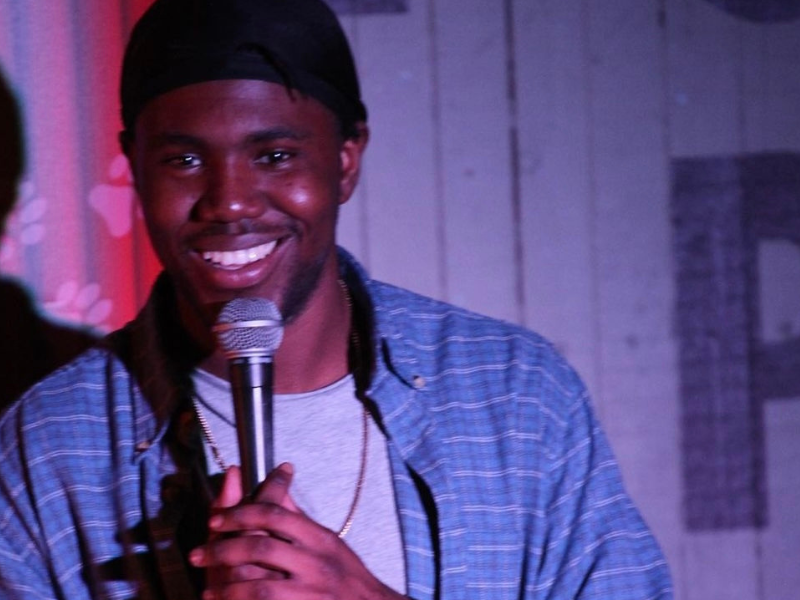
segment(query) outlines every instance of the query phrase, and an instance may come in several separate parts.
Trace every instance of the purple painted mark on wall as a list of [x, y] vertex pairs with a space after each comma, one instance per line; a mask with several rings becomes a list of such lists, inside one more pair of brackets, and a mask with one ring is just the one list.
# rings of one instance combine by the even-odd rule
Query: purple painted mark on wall
[[677, 286], [676, 327], [679, 343], [682, 408], [684, 499], [686, 525], [691, 530], [763, 526], [767, 521], [764, 475], [763, 402], [772, 398], [800, 397], [800, 337], [789, 338], [778, 343], [764, 343], [759, 329], [758, 262], [759, 241], [767, 239], [786, 240], [800, 247], [800, 154], [783, 153], [732, 157], [674, 160], [672, 167], [672, 209]]
[[327, 4], [340, 15], [351, 14], [399, 13], [407, 12], [408, 8], [407, 4], [407, 0], [326, 0]]
[[781, 22], [792, 21], [800, 18], [800, 0], [706, 0], [716, 6], [736, 16], [750, 21], [761, 22]]
[[[749, 174], [744, 182], [747, 186], [744, 196], [754, 199], [747, 204], [746, 216], [756, 243], [765, 240], [783, 240], [800, 249], [800, 154], [774, 154], [766, 156], [745, 157], [740, 161]], [[766, 342], [762, 331], [756, 331], [753, 364], [753, 391], [757, 399], [764, 400], [800, 397], [800, 331], [788, 330], [781, 340]]]

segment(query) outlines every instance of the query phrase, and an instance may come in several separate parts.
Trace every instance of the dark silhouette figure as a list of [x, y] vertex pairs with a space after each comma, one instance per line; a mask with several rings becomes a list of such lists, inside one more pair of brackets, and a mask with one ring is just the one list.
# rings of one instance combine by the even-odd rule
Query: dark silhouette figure
[[[0, 276], [0, 411], [6, 407], [31, 385], [93, 344], [97, 337], [88, 329], [55, 322], [40, 313], [28, 291], [17, 282], [7, 277]], [[16, 101], [0, 70], [0, 239], [5, 232], [6, 221], [15, 203], [17, 187], [24, 170], [24, 151], [20, 115]]]

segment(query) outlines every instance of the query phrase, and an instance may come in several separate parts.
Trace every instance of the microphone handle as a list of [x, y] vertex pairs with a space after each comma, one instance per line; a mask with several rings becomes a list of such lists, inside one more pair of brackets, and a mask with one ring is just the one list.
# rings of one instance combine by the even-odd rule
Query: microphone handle
[[245, 496], [251, 495], [274, 467], [272, 358], [264, 355], [230, 359], [229, 370], [234, 405], [243, 489]]

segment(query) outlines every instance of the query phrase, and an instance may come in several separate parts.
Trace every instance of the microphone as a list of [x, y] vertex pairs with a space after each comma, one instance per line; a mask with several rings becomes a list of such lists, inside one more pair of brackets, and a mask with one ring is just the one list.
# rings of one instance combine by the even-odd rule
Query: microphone
[[228, 360], [234, 407], [243, 486], [245, 495], [250, 495], [274, 467], [273, 412], [272, 398], [273, 390], [273, 380], [272, 359], [283, 338], [283, 324], [280, 312], [274, 302], [261, 298], [236, 298], [223, 306], [214, 329], [219, 346]]

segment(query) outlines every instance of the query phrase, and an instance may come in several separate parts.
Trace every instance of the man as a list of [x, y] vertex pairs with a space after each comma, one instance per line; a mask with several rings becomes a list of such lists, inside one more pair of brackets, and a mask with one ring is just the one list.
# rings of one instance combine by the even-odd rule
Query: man
[[[355, 189], [369, 133], [352, 57], [336, 18], [320, 0], [158, 0], [137, 24], [126, 52], [121, 90], [124, 131], [121, 135], [152, 242], [165, 269], [137, 320], [33, 388], [0, 423], [3, 470], [0, 482], [0, 598], [283, 598], [670, 598], [669, 578], [660, 551], [621, 487], [618, 470], [590, 409], [585, 390], [574, 372], [537, 335], [369, 279], [355, 261], [334, 243], [338, 210]], [[242, 495], [226, 363], [211, 333], [222, 305], [237, 297], [267, 298], [278, 304], [285, 322], [285, 336], [274, 357], [277, 456], [284, 461], [247, 499]]]

